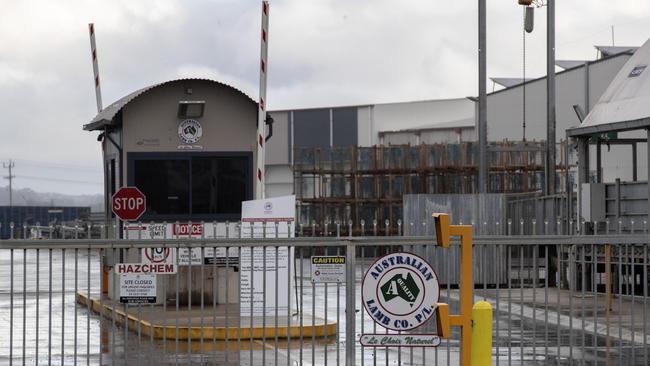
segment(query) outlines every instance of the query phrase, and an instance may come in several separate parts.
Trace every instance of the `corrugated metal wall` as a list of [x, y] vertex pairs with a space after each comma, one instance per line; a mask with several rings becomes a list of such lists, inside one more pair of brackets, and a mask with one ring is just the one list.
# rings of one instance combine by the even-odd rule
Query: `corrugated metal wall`
[[[474, 224], [474, 235], [504, 235], [503, 224], [506, 220], [507, 200], [507, 194], [415, 194], [405, 195], [403, 200], [404, 230], [405, 236], [435, 236], [434, 222], [431, 216], [435, 212], [449, 213], [452, 224]], [[474, 283], [481, 284], [486, 284], [506, 283], [507, 277], [506, 267], [507, 256], [504, 248], [490, 247], [482, 247], [481, 261], [474, 261]], [[453, 246], [448, 256], [440, 252], [449, 249], [433, 248], [427, 248], [426, 252], [418, 253], [428, 259], [437, 270], [442, 283], [458, 284], [460, 280], [460, 252], [458, 246]], [[497, 268], [503, 269], [497, 273]]]

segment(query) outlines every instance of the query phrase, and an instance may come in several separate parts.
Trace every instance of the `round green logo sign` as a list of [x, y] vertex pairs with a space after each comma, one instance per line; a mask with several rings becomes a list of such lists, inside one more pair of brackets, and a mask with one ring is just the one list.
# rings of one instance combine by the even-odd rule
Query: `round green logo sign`
[[417, 328], [433, 316], [435, 308], [439, 298], [439, 283], [437, 274], [426, 260], [412, 253], [398, 252], [400, 253], [392, 253], [380, 258], [370, 266], [363, 278], [362, 291], [362, 298], [365, 309], [375, 322], [388, 329], [399, 331]]

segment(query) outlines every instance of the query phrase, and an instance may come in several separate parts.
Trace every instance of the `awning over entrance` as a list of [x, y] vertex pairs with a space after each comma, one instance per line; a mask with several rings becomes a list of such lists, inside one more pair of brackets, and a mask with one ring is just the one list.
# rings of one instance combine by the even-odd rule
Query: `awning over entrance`
[[594, 107], [579, 127], [567, 130], [568, 136], [575, 136], [588, 135], [613, 131], [620, 131], [641, 129], [650, 127], [650, 39], [634, 53], [634, 54], [621, 69]]

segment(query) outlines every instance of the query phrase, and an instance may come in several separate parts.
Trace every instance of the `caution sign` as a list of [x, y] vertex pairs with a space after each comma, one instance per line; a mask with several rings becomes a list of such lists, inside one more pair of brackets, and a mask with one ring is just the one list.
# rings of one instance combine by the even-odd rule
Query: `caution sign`
[[326, 283], [330, 282], [337, 283], [341, 283], [345, 282], [346, 274], [346, 256], [311, 256], [312, 282], [315, 283]]
[[120, 303], [129, 304], [151, 304], [156, 303], [156, 275], [152, 274], [128, 273], [128, 274], [119, 274], [119, 299]]

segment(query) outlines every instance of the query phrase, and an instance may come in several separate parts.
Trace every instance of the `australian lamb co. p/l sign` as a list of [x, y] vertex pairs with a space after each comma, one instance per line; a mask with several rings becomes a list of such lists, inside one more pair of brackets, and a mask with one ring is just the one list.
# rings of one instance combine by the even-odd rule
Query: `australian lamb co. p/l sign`
[[[412, 253], [399, 252], [389, 254], [380, 258], [369, 267], [363, 278], [362, 291], [362, 298], [365, 309], [375, 322], [385, 328], [396, 331], [412, 330], [422, 325], [430, 319], [434, 314], [439, 297], [439, 283], [437, 274], [426, 260]], [[380, 334], [363, 334], [359, 341], [365, 346], [438, 346], [440, 338], [436, 335], [428, 334], [414, 335]]]

